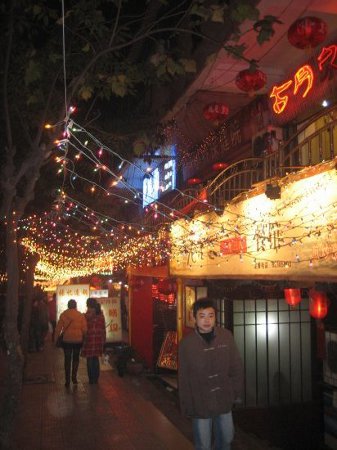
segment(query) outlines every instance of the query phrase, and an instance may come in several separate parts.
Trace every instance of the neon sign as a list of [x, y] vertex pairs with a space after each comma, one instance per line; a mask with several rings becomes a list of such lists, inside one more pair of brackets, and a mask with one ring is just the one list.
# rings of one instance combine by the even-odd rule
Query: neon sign
[[[299, 68], [296, 72], [293, 79], [287, 81], [281, 85], [274, 85], [269, 98], [274, 98], [273, 109], [276, 114], [281, 114], [285, 109], [288, 103], [290, 95], [297, 95], [301, 86], [305, 86], [304, 92], [302, 94], [302, 98], [305, 98], [312, 88], [315, 80], [314, 72], [310, 64], [306, 64]], [[319, 71], [322, 72], [326, 67], [330, 69], [337, 69], [337, 45], [331, 45], [328, 47], [324, 47], [319, 55], [317, 59]], [[288, 95], [280, 95], [286, 92]]]

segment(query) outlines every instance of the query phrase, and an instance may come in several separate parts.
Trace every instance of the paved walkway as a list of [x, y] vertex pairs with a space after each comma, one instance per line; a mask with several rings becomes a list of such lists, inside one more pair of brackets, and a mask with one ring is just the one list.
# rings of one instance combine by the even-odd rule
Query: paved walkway
[[[145, 375], [119, 377], [116, 370], [108, 363], [103, 365], [99, 385], [89, 385], [87, 381], [85, 360], [81, 359], [79, 374], [79, 384], [67, 390], [64, 386], [63, 365], [63, 352], [47, 342], [45, 349], [41, 352], [29, 354], [21, 404], [16, 423], [13, 450], [168, 450], [192, 450], [190, 422], [176, 413], [179, 424], [175, 425], [155, 406], [161, 403], [150, 401], [154, 391], [161, 396], [160, 401], [165, 402], [165, 394], [161, 393]], [[237, 430], [233, 450], [260, 450], [273, 449], [265, 441]], [[174, 404], [167, 407], [175, 408]]]

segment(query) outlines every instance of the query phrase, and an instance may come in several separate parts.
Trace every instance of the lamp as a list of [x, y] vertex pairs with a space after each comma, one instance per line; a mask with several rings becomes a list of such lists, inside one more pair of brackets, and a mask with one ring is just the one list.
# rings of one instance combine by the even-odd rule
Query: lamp
[[277, 185], [271, 184], [270, 183], [266, 185], [266, 188], [265, 193], [268, 198], [273, 200], [282, 198], [281, 197], [281, 190], [280, 186], [276, 184]]

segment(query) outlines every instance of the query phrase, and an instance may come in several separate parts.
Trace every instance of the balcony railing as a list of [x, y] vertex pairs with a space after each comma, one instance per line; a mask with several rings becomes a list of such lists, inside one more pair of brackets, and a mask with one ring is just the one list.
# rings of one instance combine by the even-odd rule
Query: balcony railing
[[[337, 155], [337, 108], [325, 111], [322, 115], [313, 118], [311, 122], [307, 123], [275, 152], [262, 158], [249, 158], [235, 163], [228, 167], [222, 172], [206, 186], [207, 198], [209, 203], [216, 208], [223, 208], [225, 204], [233, 199], [239, 194], [248, 190], [256, 183], [279, 177], [284, 177], [286, 174], [300, 170], [308, 166], [316, 165], [322, 162], [334, 159]], [[320, 127], [305, 137], [305, 133], [310, 129], [310, 125], [316, 124], [320, 122]]]
[[[235, 162], [221, 172], [203, 188], [191, 188], [179, 192], [167, 205], [159, 205], [157, 214], [153, 211], [142, 217], [142, 222], [146, 227], [156, 228], [179, 217], [190, 216], [200, 209], [206, 199], [208, 204], [217, 209], [222, 210], [224, 206], [238, 195], [251, 189], [254, 184], [272, 179], [283, 177], [289, 173], [297, 171], [305, 167], [314, 165], [333, 159], [337, 156], [337, 107], [324, 111], [324, 113], [314, 117], [300, 129], [274, 153], [258, 158], [249, 158]], [[308, 130], [315, 128], [307, 137]]]

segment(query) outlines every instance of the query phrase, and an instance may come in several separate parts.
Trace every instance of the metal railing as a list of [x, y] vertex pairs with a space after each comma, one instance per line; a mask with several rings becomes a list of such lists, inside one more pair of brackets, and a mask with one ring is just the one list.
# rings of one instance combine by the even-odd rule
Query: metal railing
[[[237, 162], [228, 167], [206, 186], [208, 203], [217, 208], [222, 208], [226, 203], [234, 198], [239, 194], [252, 188], [253, 184], [277, 177], [284, 177], [289, 173], [297, 171], [305, 167], [319, 164], [324, 161], [328, 161], [334, 159], [337, 155], [337, 108], [323, 111], [325, 113], [315, 117], [300, 129], [274, 153], [267, 155], [262, 158], [250, 158], [243, 160]], [[325, 122], [316, 130], [312, 132], [309, 136], [305, 137], [303, 135], [313, 123], [317, 123], [318, 119]]]
[[[203, 201], [201, 194], [203, 190], [208, 204], [217, 209], [223, 209], [225, 205], [241, 193], [250, 190], [254, 184], [272, 179], [284, 177], [289, 173], [297, 171], [307, 166], [315, 165], [333, 159], [337, 156], [337, 108], [335, 107], [316, 115], [300, 129], [288, 140], [280, 146], [278, 150], [265, 156], [248, 158], [236, 162], [227, 167], [205, 186], [196, 188], [189, 188], [180, 192], [168, 203], [160, 206], [157, 214], [152, 213], [142, 217], [141, 221], [145, 226], [157, 228], [165, 223], [169, 223], [179, 216], [179, 210], [183, 215], [192, 215]], [[313, 131], [309, 136], [304, 136], [314, 123], [320, 123], [319, 128]]]

